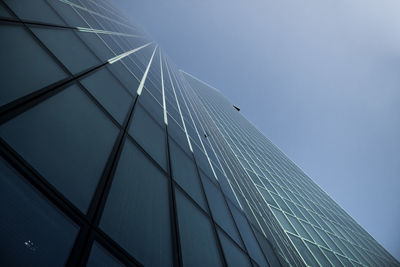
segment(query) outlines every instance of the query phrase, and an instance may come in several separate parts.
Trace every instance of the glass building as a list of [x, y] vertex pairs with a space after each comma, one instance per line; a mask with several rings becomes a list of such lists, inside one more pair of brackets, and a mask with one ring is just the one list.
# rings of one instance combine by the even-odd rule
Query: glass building
[[189, 74], [179, 70], [158, 46], [106, 0], [0, 0], [0, 87], [0, 238], [0, 266], [314, 266], [400, 266], [398, 262], [323, 191], [259, 131], [217, 90]]

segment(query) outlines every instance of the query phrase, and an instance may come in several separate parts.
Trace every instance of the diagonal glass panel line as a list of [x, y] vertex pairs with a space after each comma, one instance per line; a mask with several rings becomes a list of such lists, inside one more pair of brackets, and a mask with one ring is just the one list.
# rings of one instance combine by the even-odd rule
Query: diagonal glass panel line
[[160, 52], [160, 70], [161, 76], [162, 94], [163, 105], [164, 117], [164, 121], [166, 125], [168, 125], [167, 112], [166, 108], [165, 93], [164, 83], [163, 72], [162, 59], [161, 50]]
[[84, 32], [94, 33], [105, 34], [116, 35], [121, 36], [132, 37], [143, 38], [147, 38], [144, 36], [136, 35], [124, 33], [109, 31], [96, 29], [90, 28], [80, 27], [76, 27], [77, 30]]
[[143, 89], [144, 85], [145, 82], [151, 65], [153, 59], [156, 51], [158, 47], [159, 46], [156, 46], [153, 52], [147, 67], [146, 68], [145, 72], [144, 73], [141, 81], [138, 88], [137, 93], [139, 95], [140, 95]]
[[71, 2], [67, 0], [57, 0], [63, 3], [67, 4], [71, 6], [88, 12], [98, 16], [106, 19], [113, 22], [124, 26], [132, 29], [136, 29], [135, 28], [120, 22], [116, 20], [110, 18], [101, 14], [86, 8]]
[[108, 63], [112, 64], [122, 59], [127, 56], [129, 56], [129, 55], [138, 51], [145, 47], [146, 47], [153, 43], [152, 42], [148, 43], [144, 45], [134, 49], [126, 52], [122, 54], [118, 55], [117, 56], [112, 58], [108, 60]]
[[180, 106], [180, 104], [177, 97], [173, 81], [172, 80], [168, 65], [166, 60], [164, 60], [166, 64], [166, 67], [167, 71], [170, 81], [173, 91], [174, 95], [177, 105], [178, 109], [182, 122], [186, 136], [191, 153], [193, 150], [190, 139], [186, 126], [185, 121], [183, 117], [182, 112]]

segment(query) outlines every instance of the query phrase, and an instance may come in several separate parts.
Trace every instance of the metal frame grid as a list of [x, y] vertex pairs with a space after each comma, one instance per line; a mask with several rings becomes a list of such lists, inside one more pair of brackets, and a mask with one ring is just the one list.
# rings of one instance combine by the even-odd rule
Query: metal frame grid
[[[214, 97], [216, 91], [203, 83], [209, 89], [195, 87], [187, 74], [182, 74], [152, 41], [107, 1], [79, 0], [40, 0], [29, 2], [40, 6], [52, 13], [52, 18], [33, 12], [27, 12], [13, 2], [1, 0], [0, 7], [9, 15], [0, 17], [0, 25], [14, 25], [22, 28], [49, 56], [65, 74], [65, 78], [21, 96], [0, 107], [0, 127], [74, 85], [78, 87], [112, 123], [119, 130], [86, 213], [79, 209], [2, 138], [0, 138], [0, 154], [14, 168], [35, 188], [80, 228], [66, 265], [71, 266], [82, 266], [87, 263], [94, 242], [98, 242], [125, 266], [140, 266], [144, 265], [104, 231], [99, 226], [123, 148], [128, 141], [134, 144], [156, 168], [168, 178], [169, 209], [170, 213], [173, 257], [173, 265], [181, 267], [184, 263], [179, 225], [176, 194], [177, 190], [211, 223], [218, 253], [223, 265], [229, 265], [230, 256], [221, 241], [220, 232], [239, 251], [245, 255], [250, 265], [294, 265], [299, 266], [309, 264], [304, 258], [304, 254], [289, 237], [293, 236], [322, 248], [323, 245], [294, 231], [288, 231], [273, 211], [273, 206], [261, 191], [282, 196], [281, 201], [291, 202], [289, 210], [298, 221], [314, 223], [299, 211], [295, 214], [292, 210], [297, 206], [313, 214], [320, 214], [322, 220], [331, 225], [330, 234], [353, 245], [357, 242], [366, 242], [355, 258], [343, 253], [338, 256], [351, 261], [355, 265], [383, 265], [397, 262], [389, 254], [317, 186], [246, 120], [219, 103]], [[102, 70], [107, 70], [132, 100], [123, 120], [119, 121], [108, 107], [80, 81]], [[50, 29], [72, 33], [83, 47], [97, 60], [97, 64], [74, 72], [64, 58], [36, 33], [34, 29]], [[166, 167], [157, 160], [148, 149], [130, 134], [133, 116], [138, 106], [165, 132]], [[176, 143], [194, 164], [202, 195], [207, 206], [201, 206], [196, 200], [175, 178], [171, 152], [171, 142]], [[239, 238], [235, 239], [223, 225], [218, 223], [204, 185], [205, 180], [211, 183], [222, 196], [223, 202]], [[253, 257], [233, 214], [232, 207], [240, 212], [251, 229], [251, 235], [255, 237], [255, 245], [262, 254], [263, 262]], [[114, 63], [127, 72], [138, 87], [133, 89], [109, 69]], [[91, 34], [106, 49], [99, 52], [82, 34]], [[358, 255], [365, 251], [373, 253], [374, 257]], [[274, 205], [285, 215], [282, 206]], [[179, 139], [175, 131], [183, 133]], [[163, 119], [158, 118], [158, 113], [162, 114]], [[317, 264], [322, 264], [315, 258]], [[331, 247], [325, 246], [332, 252]]]

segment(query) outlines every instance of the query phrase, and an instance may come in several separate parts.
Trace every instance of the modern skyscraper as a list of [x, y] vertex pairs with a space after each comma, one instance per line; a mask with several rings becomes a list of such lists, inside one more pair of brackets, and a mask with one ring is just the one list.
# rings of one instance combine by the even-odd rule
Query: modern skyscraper
[[106, 0], [2, 0], [0, 4], [0, 71], [1, 79], [0, 102], [0, 238], [0, 265], [8, 266], [239, 266], [399, 266], [398, 262], [324, 192], [244, 117], [219, 91], [177, 68], [157, 46]]

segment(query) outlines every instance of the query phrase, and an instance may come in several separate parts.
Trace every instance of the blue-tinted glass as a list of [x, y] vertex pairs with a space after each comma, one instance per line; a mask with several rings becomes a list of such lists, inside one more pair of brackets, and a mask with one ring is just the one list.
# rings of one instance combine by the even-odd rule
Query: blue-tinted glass
[[0, 54], [1, 58], [0, 67], [0, 72], [2, 77], [2, 81], [0, 93], [0, 106], [8, 103], [16, 99], [62, 79], [68, 77], [52, 58], [48, 55], [25, 29], [21, 26], [7, 25], [0, 25], [0, 36], [3, 37], [0, 43]]
[[197, 172], [196, 166], [192, 160], [183, 151], [174, 141], [170, 139], [169, 143], [170, 147], [170, 153], [172, 169], [172, 173], [173, 177], [176, 181], [204, 210], [208, 210], [206, 204], [203, 194], [200, 181]]
[[160, 103], [152, 96], [148, 90], [144, 88], [139, 98], [138, 97], [138, 102], [145, 107], [147, 111], [151, 114], [160, 125], [164, 125], [163, 113], [163, 109], [161, 103]]
[[112, 75], [107, 69], [103, 68], [91, 75], [80, 81], [89, 91], [121, 125], [122, 125], [129, 109], [129, 108], [133, 103], [133, 98], [121, 85]]
[[89, 27], [89, 26], [78, 14], [70, 5], [64, 2], [60, 1], [48, 1], [48, 2], [56, 11], [67, 23], [70, 26]]
[[77, 32], [78, 35], [87, 45], [94, 53], [96, 55], [100, 58], [100, 60], [104, 62], [116, 56], [106, 45], [102, 39], [101, 38], [102, 35], [89, 32], [79, 31], [81, 32]]
[[306, 243], [308, 247], [311, 251], [314, 256], [318, 261], [321, 266], [330, 266], [330, 264], [328, 260], [325, 256], [317, 246], [311, 243], [306, 241]]
[[88, 260], [87, 267], [117, 267], [126, 266], [123, 264], [117, 259], [112, 255], [104, 248], [96, 242], [95, 241], [92, 247], [90, 255]]
[[268, 265], [264, 257], [256, 239], [246, 219], [242, 213], [238, 210], [237, 209], [233, 204], [229, 204], [230, 207], [234, 218], [242, 237], [246, 247], [251, 257], [261, 266], [266, 266]]
[[140, 82], [134, 77], [120, 61], [119, 61], [107, 66], [108, 69], [118, 78], [133, 95], [135, 95], [137, 91]]
[[188, 143], [187, 137], [185, 133], [183, 128], [181, 128], [177, 122], [170, 116], [168, 116], [168, 133], [169, 137], [172, 137], [174, 141], [176, 141], [179, 145], [185, 152], [189, 154], [191, 153], [190, 150]]
[[72, 30], [60, 29], [51, 28], [31, 27], [31, 29], [39, 38], [72, 73], [74, 74], [100, 64], [100, 61], [96, 57], [77, 36]]
[[212, 214], [215, 221], [218, 224], [242, 247], [242, 243], [239, 234], [235, 226], [234, 222], [227, 205], [221, 192], [207, 177], [202, 178], [204, 187]]
[[20, 19], [27, 20], [31, 20], [49, 23], [60, 25], [65, 25], [61, 18], [56, 14], [46, 2], [45, 0], [17, 0], [19, 1], [11, 0], [4, 0], [7, 4], [16, 14]]
[[218, 229], [218, 234], [220, 239], [223, 250], [228, 266], [236, 267], [240, 267], [251, 266], [251, 264], [247, 255], [232, 241], [222, 232]]
[[296, 230], [297, 232], [300, 236], [309, 240], [313, 240], [304, 228], [298, 219], [292, 216], [288, 215], [287, 216], [289, 220], [292, 224]]
[[101, 175], [118, 133], [118, 129], [77, 86], [74, 85], [22, 114], [0, 127], [0, 134], [5, 140], [10, 145], [29, 163], [53, 185], [80, 209], [86, 211]]
[[180, 239], [181, 243], [182, 257], [184, 266], [222, 266], [222, 264], [217, 246], [217, 242], [210, 220], [188, 199], [179, 190], [175, 190], [177, 209]]
[[0, 210], [1, 214], [0, 227], [0, 234], [1, 238], [0, 247], [0, 266], [64, 266], [68, 257], [78, 232], [78, 228], [56, 208], [29, 184], [23, 180], [23, 179], [0, 158]]
[[13, 17], [1, 4], [0, 2], [0, 17], [13, 18]]
[[137, 104], [134, 112], [132, 121], [128, 132], [166, 171], [167, 169], [167, 149], [165, 128], [163, 128], [153, 120], [153, 118], [143, 109], [141, 105]]
[[317, 263], [312, 255], [300, 238], [290, 234], [288, 234], [291, 240], [299, 252], [306, 263], [311, 266], [318, 266], [318, 263]]
[[272, 211], [275, 216], [278, 220], [281, 225], [285, 230], [295, 234], [297, 234], [293, 227], [290, 223], [287, 218], [283, 212], [277, 209], [273, 208], [271, 208]]
[[196, 161], [197, 165], [201, 171], [202, 170], [208, 177], [214, 177], [214, 175], [210, 166], [210, 162], [209, 162], [207, 157], [203, 152], [203, 150], [195, 145], [194, 144], [193, 148]]
[[265, 236], [253, 229], [256, 237], [259, 243], [262, 250], [263, 250], [264, 254], [266, 257], [270, 266], [279, 266], [281, 265], [276, 253], [273, 249], [273, 248], [270, 242], [265, 237]]
[[117, 242], [137, 259], [146, 266], [168, 266], [172, 265], [171, 231], [170, 220], [168, 188], [168, 179], [134, 144], [127, 140], [120, 159], [100, 224], [100, 226], [109, 236]]
[[323, 248], [322, 249], [324, 253], [330, 261], [334, 267], [339, 266], [339, 267], [344, 266], [338, 259], [332, 251], [327, 250]]

